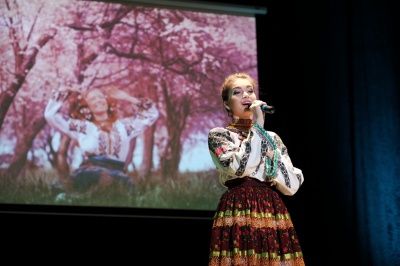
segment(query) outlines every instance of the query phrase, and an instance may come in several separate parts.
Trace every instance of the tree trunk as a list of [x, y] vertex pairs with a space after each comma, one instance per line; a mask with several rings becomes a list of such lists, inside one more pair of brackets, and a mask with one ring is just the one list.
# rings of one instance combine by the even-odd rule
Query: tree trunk
[[143, 157], [142, 162], [139, 173], [139, 177], [142, 178], [147, 178], [151, 176], [151, 170], [153, 166], [153, 159], [152, 161], [153, 156], [154, 140], [155, 125], [153, 125], [153, 126], [147, 129], [144, 134], [144, 142]]
[[63, 134], [62, 134], [58, 151], [57, 152], [57, 171], [59, 175], [59, 181], [65, 185], [67, 185], [70, 183], [69, 180], [69, 173], [70, 169], [67, 161], [68, 155], [69, 146], [71, 142], [71, 139], [67, 136]]
[[175, 178], [179, 170], [179, 165], [181, 153], [180, 132], [174, 131], [175, 130], [171, 130], [168, 132], [172, 133], [171, 137], [169, 138], [167, 147], [161, 159], [162, 178], [164, 179], [169, 178]]
[[125, 161], [125, 164], [124, 169], [127, 171], [129, 164], [133, 164], [134, 169], [136, 172], [136, 167], [133, 162], [133, 155], [136, 145], [136, 138], [135, 138], [131, 140], [129, 144], [130, 146], [127, 157]]
[[[6, 172], [7, 175], [12, 176], [16, 178], [20, 175], [21, 171], [24, 167], [27, 159], [27, 154], [30, 149], [32, 145], [33, 141], [40, 130], [45, 126], [46, 122], [43, 116], [39, 117], [41, 118], [36, 118], [30, 125], [26, 127], [28, 130], [16, 130], [17, 137], [17, 141], [13, 156], [12, 157], [10, 165]], [[28, 129], [32, 128], [31, 130]]]

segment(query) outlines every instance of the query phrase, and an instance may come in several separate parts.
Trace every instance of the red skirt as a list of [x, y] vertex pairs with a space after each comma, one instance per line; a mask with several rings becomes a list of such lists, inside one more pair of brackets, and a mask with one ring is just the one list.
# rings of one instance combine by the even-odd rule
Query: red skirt
[[222, 195], [216, 210], [214, 218], [211, 236], [209, 266], [235, 266], [239, 265], [266, 266], [304, 266], [303, 254], [289, 213], [285, 205], [277, 192], [270, 188], [270, 184], [249, 178], [241, 178], [233, 180], [227, 182], [228, 190]]

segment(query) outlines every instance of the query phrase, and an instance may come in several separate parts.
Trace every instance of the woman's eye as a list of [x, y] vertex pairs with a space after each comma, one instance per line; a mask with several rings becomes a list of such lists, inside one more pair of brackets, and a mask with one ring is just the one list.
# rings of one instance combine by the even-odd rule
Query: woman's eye
[[234, 95], [239, 94], [240, 94], [240, 91], [234, 91], [233, 93]]

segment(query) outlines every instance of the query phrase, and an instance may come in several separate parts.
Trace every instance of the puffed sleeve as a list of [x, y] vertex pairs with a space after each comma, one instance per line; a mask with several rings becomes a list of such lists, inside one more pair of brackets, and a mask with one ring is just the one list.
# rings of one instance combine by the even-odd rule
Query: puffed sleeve
[[288, 153], [287, 148], [279, 136], [275, 132], [267, 131], [261, 128], [258, 128], [263, 135], [267, 136], [273, 146], [275, 153], [274, 157], [273, 166], [276, 170], [274, 176], [266, 177], [272, 184], [276, 185], [276, 188], [285, 195], [294, 195], [298, 190], [304, 181], [304, 177], [302, 171], [298, 168], [294, 167]]
[[59, 110], [61, 109], [63, 102], [67, 97], [67, 93], [53, 92], [53, 97], [49, 100], [45, 109], [44, 116], [48, 124], [52, 127], [56, 129], [74, 139], [76, 139], [79, 131], [84, 133], [86, 126], [86, 124], [77, 120], [72, 119], [60, 113]]
[[146, 100], [146, 102], [140, 104], [139, 107], [140, 107], [138, 112], [135, 116], [122, 119], [121, 120], [124, 126], [126, 131], [129, 138], [133, 138], [139, 135], [145, 131], [149, 127], [153, 125], [159, 116], [159, 112], [155, 104], [151, 100]]

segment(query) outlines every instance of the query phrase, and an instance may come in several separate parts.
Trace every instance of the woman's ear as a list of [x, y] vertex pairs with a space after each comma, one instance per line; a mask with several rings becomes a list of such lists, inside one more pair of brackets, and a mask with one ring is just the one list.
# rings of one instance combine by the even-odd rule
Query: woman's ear
[[230, 108], [227, 102], [224, 102], [224, 105], [226, 109], [230, 110]]

